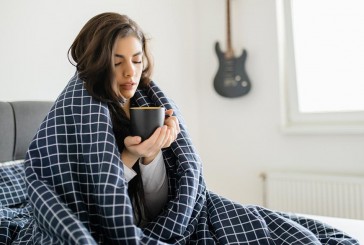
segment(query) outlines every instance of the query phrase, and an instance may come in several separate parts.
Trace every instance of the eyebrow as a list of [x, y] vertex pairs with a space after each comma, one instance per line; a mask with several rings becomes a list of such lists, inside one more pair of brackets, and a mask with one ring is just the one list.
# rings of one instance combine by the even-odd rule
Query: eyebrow
[[[138, 52], [132, 55], [132, 57], [139, 56], [137, 55], [142, 55], [142, 54], [141, 50], [140, 52]], [[123, 55], [119, 54], [115, 54], [116, 57], [121, 58], [125, 58]]]

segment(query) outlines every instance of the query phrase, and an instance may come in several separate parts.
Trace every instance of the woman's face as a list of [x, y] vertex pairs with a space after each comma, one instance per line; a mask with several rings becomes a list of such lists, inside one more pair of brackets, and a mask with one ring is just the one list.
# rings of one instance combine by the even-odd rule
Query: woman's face
[[135, 36], [129, 36], [117, 39], [115, 44], [113, 57], [114, 67], [114, 81], [113, 88], [117, 95], [126, 99], [130, 99], [134, 95], [139, 83], [141, 76], [143, 68], [142, 58], [143, 56], [143, 51], [141, 42]]

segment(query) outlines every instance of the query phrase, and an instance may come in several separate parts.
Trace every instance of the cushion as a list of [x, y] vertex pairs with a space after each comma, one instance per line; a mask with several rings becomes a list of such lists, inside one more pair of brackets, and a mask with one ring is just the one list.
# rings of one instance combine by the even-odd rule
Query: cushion
[[13, 160], [24, 159], [27, 150], [31, 141], [36, 133], [39, 126], [50, 109], [53, 103], [49, 101], [16, 101], [11, 103], [14, 110], [14, 115], [16, 127], [15, 135], [16, 139], [15, 141], [14, 156]]
[[13, 111], [12, 107], [9, 103], [5, 102], [0, 102], [0, 162], [9, 161], [9, 160], [13, 160], [13, 153], [15, 145], [15, 123]]

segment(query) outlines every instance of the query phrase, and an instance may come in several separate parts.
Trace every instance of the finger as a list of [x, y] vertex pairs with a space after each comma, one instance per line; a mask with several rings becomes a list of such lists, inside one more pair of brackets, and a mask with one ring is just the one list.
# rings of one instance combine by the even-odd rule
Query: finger
[[169, 109], [165, 111], [165, 117], [167, 118], [172, 116], [173, 114], [173, 109]]
[[165, 138], [164, 136], [162, 143], [162, 148], [163, 148], [167, 147], [165, 146], [168, 145], [169, 140], [170, 136], [169, 138], [170, 134], [170, 129], [168, 129], [165, 134]]
[[143, 145], [148, 148], [149, 148], [157, 141], [159, 136], [161, 132], [163, 127], [158, 127], [150, 137], [143, 141], [142, 145]]
[[174, 127], [175, 127], [175, 123], [173, 121], [173, 117], [169, 117], [166, 119], [165, 120], [164, 124], [168, 126], [169, 128]]
[[159, 149], [163, 148], [163, 147], [166, 143], [167, 142], [168, 142], [170, 137], [171, 131], [169, 127], [165, 126], [164, 131], [162, 131], [160, 136], [159, 140], [158, 144], [159, 142]]
[[157, 150], [160, 150], [161, 146], [161, 141], [162, 141], [165, 134], [165, 132], [167, 128], [167, 126], [163, 126], [156, 129], [154, 133], [147, 139], [142, 143], [142, 144], [145, 150], [146, 154], [151, 154], [149, 153], [153, 152]]
[[179, 121], [177, 117], [174, 117], [174, 121], [176, 126], [177, 134], [178, 135], [179, 134], [181, 130], [180, 129]]
[[155, 141], [150, 141], [148, 147], [149, 147], [147, 152], [146, 155], [148, 156], [152, 156], [158, 153], [164, 146], [167, 138], [168, 140], [169, 136], [169, 130], [167, 126], [163, 126], [160, 131], [160, 133]]
[[127, 136], [124, 140], [124, 145], [127, 147], [139, 144], [141, 141], [141, 137], [137, 136]]
[[176, 135], [177, 130], [175, 128], [174, 127], [171, 131], [170, 138], [170, 143], [171, 145], [173, 141], [174, 142], [176, 138], [177, 133]]
[[173, 116], [167, 119], [170, 120], [167, 122], [169, 122], [168, 124], [169, 126], [174, 128], [175, 130], [175, 134], [177, 138], [178, 133], [179, 135], [180, 129], [179, 122], [177, 117]]
[[176, 138], [178, 134], [178, 132], [176, 121], [178, 122], [177, 118], [174, 116], [170, 117], [165, 120], [165, 125], [167, 125], [169, 130], [171, 130], [170, 135], [171, 140], [172, 138], [171, 142], [173, 142]]
[[133, 148], [135, 148], [134, 151], [135, 151], [142, 157], [147, 157], [151, 156], [154, 152], [153, 147], [160, 133], [161, 129], [162, 128], [157, 128], [151, 136], [147, 139], [142, 142], [138, 145]]
[[173, 137], [172, 133], [173, 132], [169, 129], [165, 138], [163, 144], [162, 148], [166, 148], [170, 146], [173, 141], [171, 137]]

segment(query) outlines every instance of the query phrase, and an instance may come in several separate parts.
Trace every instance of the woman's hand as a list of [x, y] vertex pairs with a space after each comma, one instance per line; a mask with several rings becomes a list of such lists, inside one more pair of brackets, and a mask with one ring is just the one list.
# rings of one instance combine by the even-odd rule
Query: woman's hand
[[139, 158], [143, 158], [143, 164], [149, 164], [155, 158], [162, 148], [169, 147], [174, 140], [176, 140], [177, 136], [180, 131], [179, 123], [177, 117], [172, 116], [174, 110], [171, 109], [166, 111], [166, 118], [164, 123], [165, 125], [155, 130], [155, 132], [149, 138], [142, 142], [140, 136], [129, 136], [125, 138], [124, 142], [125, 148], [121, 156], [123, 160], [124, 164], [131, 168]]
[[173, 116], [173, 109], [168, 109], [170, 110], [166, 110], [166, 118], [164, 124], [167, 125], [168, 129], [171, 131], [169, 140], [166, 143], [163, 147], [164, 148], [166, 148], [170, 146], [172, 142], [174, 142], [180, 132], [179, 122], [177, 118], [178, 117]]

